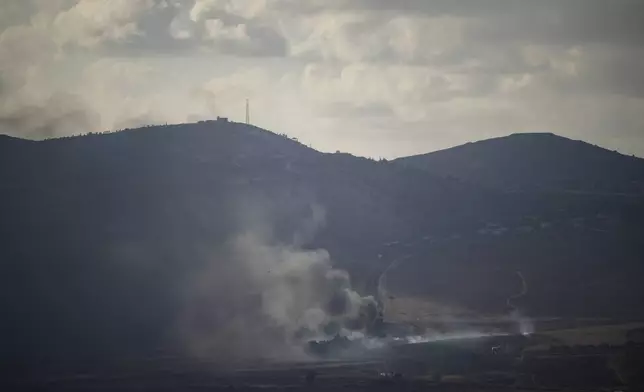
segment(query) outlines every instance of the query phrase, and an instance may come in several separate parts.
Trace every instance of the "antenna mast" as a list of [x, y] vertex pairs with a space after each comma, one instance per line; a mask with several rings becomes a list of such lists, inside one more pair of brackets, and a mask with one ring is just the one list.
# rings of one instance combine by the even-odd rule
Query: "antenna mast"
[[250, 123], [250, 114], [249, 101], [250, 100], [246, 99], [246, 124], [249, 125]]

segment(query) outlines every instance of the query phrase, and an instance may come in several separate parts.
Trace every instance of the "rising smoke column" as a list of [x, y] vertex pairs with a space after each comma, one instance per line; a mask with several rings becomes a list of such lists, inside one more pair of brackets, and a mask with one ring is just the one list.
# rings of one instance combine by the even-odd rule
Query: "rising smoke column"
[[228, 361], [264, 358], [271, 359], [291, 359], [304, 356], [304, 345], [310, 339], [331, 337], [337, 334], [348, 335], [355, 331], [363, 331], [377, 314], [377, 305], [374, 297], [363, 297], [352, 289], [349, 274], [345, 271], [333, 268], [329, 253], [325, 249], [305, 250], [296, 245], [279, 243], [271, 239], [266, 230], [251, 230], [241, 233], [228, 243], [223, 251], [218, 252], [206, 269], [197, 276], [186, 301], [185, 311], [180, 324], [181, 333], [190, 353], [200, 356]]
[[520, 271], [516, 271], [516, 276], [520, 279], [521, 285], [521, 289], [519, 293], [513, 294], [507, 298], [506, 303], [511, 311], [510, 315], [512, 319], [516, 321], [518, 332], [524, 335], [530, 334], [534, 332], [534, 326], [532, 321], [530, 318], [523, 316], [519, 309], [514, 305], [513, 300], [519, 299], [525, 296], [528, 292], [528, 288], [526, 280], [522, 272]]

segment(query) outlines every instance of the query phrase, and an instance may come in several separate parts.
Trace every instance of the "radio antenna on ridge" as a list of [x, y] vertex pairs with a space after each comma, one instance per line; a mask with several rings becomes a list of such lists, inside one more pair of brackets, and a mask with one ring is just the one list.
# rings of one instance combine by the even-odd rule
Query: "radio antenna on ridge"
[[249, 125], [250, 123], [250, 114], [249, 101], [250, 100], [246, 99], [246, 124]]

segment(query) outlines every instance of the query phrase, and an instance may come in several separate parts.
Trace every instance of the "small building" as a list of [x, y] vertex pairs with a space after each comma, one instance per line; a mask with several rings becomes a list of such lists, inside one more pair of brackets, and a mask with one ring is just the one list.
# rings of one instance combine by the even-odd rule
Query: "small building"
[[226, 117], [222, 117], [218, 116], [217, 119], [218, 122], [226, 122], [226, 123], [230, 120]]

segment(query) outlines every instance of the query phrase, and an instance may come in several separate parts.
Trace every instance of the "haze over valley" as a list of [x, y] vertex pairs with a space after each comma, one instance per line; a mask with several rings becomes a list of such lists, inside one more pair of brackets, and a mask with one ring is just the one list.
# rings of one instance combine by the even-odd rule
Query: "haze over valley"
[[[644, 161], [550, 134], [515, 135], [397, 161], [377, 161], [342, 153], [322, 154], [292, 139], [249, 125], [219, 120], [127, 130], [36, 142], [7, 137], [0, 138], [2, 198], [3, 309], [8, 318], [3, 335], [4, 353], [30, 361], [37, 352], [40, 358], [76, 358], [142, 355], [160, 348], [196, 355], [262, 355], [280, 352], [262, 345], [272, 333], [291, 346], [296, 336], [332, 336], [343, 328], [362, 332], [382, 304], [386, 321], [408, 320], [430, 328], [450, 328], [459, 323], [477, 325], [485, 320], [509, 320], [510, 330], [520, 329], [522, 320], [547, 318], [637, 320], [641, 315], [642, 231]], [[600, 163], [615, 169], [580, 173], [577, 167]], [[404, 306], [413, 298], [432, 305], [420, 312]], [[487, 177], [457, 168], [467, 168], [494, 175], [494, 179], [481, 184]], [[385, 298], [379, 290], [383, 271], [387, 273]], [[251, 332], [240, 327], [251, 323], [264, 326]], [[532, 175], [516, 177], [517, 167]], [[555, 171], [548, 163], [558, 162]]]
[[635, 391], [644, 389], [644, 241], [644, 2], [630, 0], [60, 0], [0, 0], [0, 375], [0, 390], [254, 390], [441, 391], [496, 390]]

